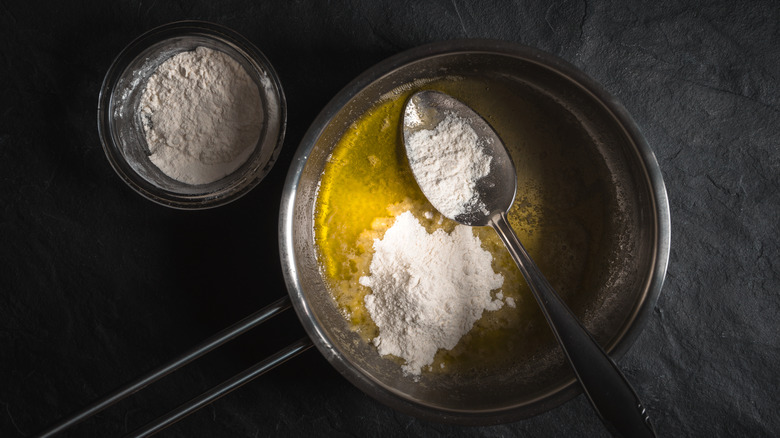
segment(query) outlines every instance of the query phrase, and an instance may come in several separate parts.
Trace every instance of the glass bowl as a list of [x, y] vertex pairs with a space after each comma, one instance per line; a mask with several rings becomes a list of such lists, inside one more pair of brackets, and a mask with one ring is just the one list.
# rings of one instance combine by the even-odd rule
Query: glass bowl
[[[100, 91], [98, 107], [98, 128], [103, 147], [110, 164], [123, 181], [141, 195], [161, 205], [181, 209], [202, 209], [220, 206], [235, 200], [247, 193], [265, 177], [275, 163], [283, 143], [286, 123], [286, 101], [277, 75], [267, 58], [252, 44], [234, 31], [212, 23], [196, 21], [183, 21], [166, 24], [145, 33], [129, 44], [116, 58], [107, 72]], [[253, 152], [244, 163], [233, 172], [218, 180], [207, 184], [195, 185], [178, 181], [163, 173], [150, 159], [139, 108], [139, 103], [148, 79], [164, 61], [181, 52], [190, 51], [201, 46], [226, 53], [238, 62], [255, 82], [260, 93], [264, 117], [261, 133]]]

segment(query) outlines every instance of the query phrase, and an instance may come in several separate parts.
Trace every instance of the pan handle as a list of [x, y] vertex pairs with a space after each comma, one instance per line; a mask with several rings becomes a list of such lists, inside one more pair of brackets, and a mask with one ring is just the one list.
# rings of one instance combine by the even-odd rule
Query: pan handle
[[[52, 425], [36, 436], [42, 438], [48, 438], [54, 436], [102, 411], [224, 344], [243, 334], [291, 307], [291, 300], [287, 295], [214, 335], [168, 362], [150, 371], [133, 381], [126, 384], [78, 411]], [[273, 368], [302, 353], [313, 345], [307, 337], [302, 339], [281, 350], [275, 354], [209, 390], [135, 432], [130, 436], [148, 436], [163, 429], [202, 407], [214, 401]]]
[[150, 436], [175, 423], [201, 408], [215, 401], [279, 365], [300, 354], [313, 346], [312, 342], [308, 337], [304, 337], [251, 367], [203, 393], [126, 436], [126, 438], [137, 438]]

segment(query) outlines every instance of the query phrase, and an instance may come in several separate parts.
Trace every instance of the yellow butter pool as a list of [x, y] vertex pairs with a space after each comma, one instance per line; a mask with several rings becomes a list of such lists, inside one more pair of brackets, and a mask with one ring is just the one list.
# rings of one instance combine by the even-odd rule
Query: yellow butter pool
[[[574, 290], [583, 275], [584, 261], [594, 238], [598, 238], [601, 216], [598, 198], [570, 203], [559, 192], [565, 188], [545, 186], [544, 163], [559, 162], [561, 157], [574, 160], [557, 146], [556, 133], [544, 124], [531, 101], [524, 102], [523, 91], [497, 83], [465, 78], [445, 78], [389, 94], [356, 120], [344, 133], [333, 150], [322, 174], [315, 211], [315, 237], [319, 260], [329, 291], [351, 325], [368, 342], [377, 335], [378, 330], [364, 307], [363, 298], [371, 290], [359, 284], [358, 279], [368, 273], [373, 252], [372, 245], [393, 224], [395, 215], [410, 210], [430, 232], [438, 228], [451, 231], [455, 223], [441, 216], [427, 201], [417, 186], [404, 156], [399, 127], [403, 106], [408, 96], [419, 89], [434, 89], [448, 93], [470, 105], [491, 123], [508, 146], [518, 169], [518, 193], [509, 214], [510, 222], [523, 243], [555, 287]], [[482, 318], [452, 351], [439, 351], [430, 372], [463, 371], [530, 356], [551, 342], [549, 332], [516, 266], [492, 229], [476, 226], [473, 231], [481, 239], [483, 247], [493, 254], [493, 269], [504, 276], [503, 295], [515, 299], [516, 307], [505, 306], [497, 311], [484, 313]], [[568, 216], [575, 220], [562, 220]]]

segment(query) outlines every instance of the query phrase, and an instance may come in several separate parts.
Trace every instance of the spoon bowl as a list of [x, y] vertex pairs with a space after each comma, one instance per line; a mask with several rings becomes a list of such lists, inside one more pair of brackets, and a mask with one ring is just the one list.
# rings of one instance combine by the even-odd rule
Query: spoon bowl
[[[547, 321], [591, 404], [609, 431], [615, 436], [638, 437], [654, 437], [655, 433], [643, 404], [618, 367], [576, 317], [549, 283], [532, 259], [509, 224], [506, 215], [513, 203], [517, 188], [515, 167], [504, 144], [490, 125], [467, 105], [444, 93], [427, 90], [413, 94], [406, 102], [402, 123], [404, 143], [412, 172], [422, 191], [434, 207], [446, 216], [464, 225], [477, 226], [490, 225], [495, 229], [525, 278]], [[476, 135], [476, 141], [470, 141], [472, 136], [458, 136], [459, 142], [475, 149], [477, 156], [486, 155], [490, 157], [490, 168], [487, 174], [474, 182], [467, 181], [467, 177], [457, 179], [449, 178], [448, 182], [459, 181], [447, 188], [449, 195], [461, 199], [469, 184], [475, 183], [475, 200], [463, 202], [457, 214], [448, 214], [441, 197], [429, 195], [439, 188], [433, 186], [444, 178], [422, 178], [431, 169], [419, 160], [410, 158], [419, 156], [418, 148], [423, 146], [409, 140], [422, 129], [431, 132], [449, 116], [466, 124]], [[451, 151], [444, 136], [437, 138], [430, 134], [436, 141], [433, 151], [426, 151], [429, 156], [438, 159]], [[444, 177], [453, 170], [442, 166], [435, 169]], [[429, 148], [432, 143], [428, 142], [424, 144]]]
[[[484, 209], [468, 211], [450, 218], [460, 223], [471, 226], [486, 226], [490, 224], [490, 218], [496, 213], [508, 211], [514, 201], [517, 188], [516, 170], [512, 159], [502, 141], [494, 130], [481, 116], [468, 106], [446, 94], [437, 91], [425, 90], [414, 94], [408, 99], [403, 118], [403, 131], [404, 143], [409, 149], [409, 136], [421, 130], [432, 130], [448, 115], [452, 114], [465, 121], [474, 131], [482, 146], [482, 152], [490, 157], [490, 172], [484, 177], [476, 181], [476, 195], [483, 203]], [[419, 166], [411, 165], [413, 174], [419, 180]], [[425, 187], [421, 187], [428, 198], [432, 199]], [[442, 210], [434, 204], [437, 209]]]

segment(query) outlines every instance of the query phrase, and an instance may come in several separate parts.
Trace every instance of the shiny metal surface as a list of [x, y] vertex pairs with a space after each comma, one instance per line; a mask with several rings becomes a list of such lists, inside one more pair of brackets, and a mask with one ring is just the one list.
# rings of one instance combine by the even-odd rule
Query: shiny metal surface
[[[40, 438], [48, 438], [62, 434], [66, 430], [129, 397], [217, 348], [249, 331], [275, 316], [289, 309], [291, 305], [289, 297], [285, 296], [248, 316], [212, 336], [190, 349], [130, 382], [118, 388], [50, 426], [36, 436]], [[148, 429], [145, 434], [150, 435], [156, 431], [167, 426], [233, 390], [283, 362], [308, 349], [311, 345], [310, 339], [305, 339], [288, 347], [273, 358], [268, 358], [253, 367], [254, 372], [245, 373], [209, 390], [205, 395], [182, 405], [175, 411], [169, 413], [156, 421], [154, 426]]]
[[[449, 218], [468, 226], [486, 226], [491, 224], [491, 217], [496, 213], [509, 211], [514, 202], [517, 190], [517, 172], [511, 157], [502, 140], [488, 122], [468, 106], [447, 94], [431, 90], [425, 90], [414, 94], [407, 100], [405, 112], [414, 107], [414, 114], [418, 115], [416, 121], [410, 121], [404, 114], [403, 123], [404, 144], [407, 156], [411, 156], [410, 152], [409, 139], [413, 134], [421, 129], [432, 130], [450, 113], [462, 120], [466, 120], [481, 141], [478, 142], [483, 153], [490, 157], [490, 173], [479, 179], [475, 187], [479, 202], [468, 205], [466, 210], [456, 217]], [[410, 160], [410, 167], [419, 183], [419, 172], [415, 162]], [[441, 211], [441, 207], [429, 198], [434, 207]], [[421, 189], [427, 196], [426, 187], [420, 185]]]
[[395, 363], [379, 357], [375, 349], [352, 332], [327, 291], [316, 258], [314, 243], [313, 216], [319, 180], [328, 156], [339, 137], [358, 115], [370, 108], [382, 96], [399, 87], [413, 87], [417, 80], [442, 75], [481, 75], [528, 84], [569, 110], [574, 116], [565, 123], [582, 123], [589, 134], [599, 138], [599, 151], [624, 195], [631, 239], [630, 252], [625, 254], [625, 264], [617, 267], [621, 280], [605, 292], [610, 300], [582, 320], [613, 358], [619, 358], [631, 345], [660, 294], [669, 255], [670, 230], [668, 202], [661, 174], [652, 152], [626, 111], [598, 85], [574, 67], [552, 56], [524, 46], [496, 41], [467, 40], [438, 43], [413, 49], [388, 59], [359, 76], [335, 97], [318, 116], [301, 142], [288, 174], [282, 198], [279, 227], [280, 250], [285, 279], [297, 314], [316, 347], [338, 371], [359, 388], [378, 400], [396, 409], [428, 419], [469, 424], [486, 424], [512, 421], [542, 412], [560, 404], [577, 394], [580, 390], [562, 358], [534, 365], [533, 361], [513, 369], [489, 370], [469, 376], [424, 376], [418, 383], [404, 376]]
[[[452, 219], [469, 226], [492, 226], [499, 236], [520, 270], [584, 391], [600, 419], [614, 435], [630, 437], [656, 437], [655, 432], [643, 403], [620, 369], [603, 350], [565, 303], [558, 292], [553, 288], [529, 254], [508, 221], [507, 216], [514, 202], [517, 189], [517, 172], [506, 146], [487, 121], [465, 104], [447, 94], [430, 90], [416, 92], [407, 100], [403, 121], [404, 144], [412, 171], [424, 194], [431, 188], [420, 182], [421, 175], [425, 175], [426, 165], [410, 158], [423, 152], [414, 150], [410, 143], [413, 134], [421, 129], [433, 129], [450, 114], [467, 123], [476, 134], [478, 140], [473, 147], [491, 158], [489, 173], [476, 181], [477, 201], [467, 205], [466, 210]], [[456, 184], [447, 188], [450, 198], [460, 193]], [[447, 146], [440, 141], [432, 150], [440, 152]], [[436, 201], [429, 198], [433, 205], [441, 211]], [[407, 114], [415, 115], [410, 121]], [[437, 176], [448, 174], [442, 171]]]

